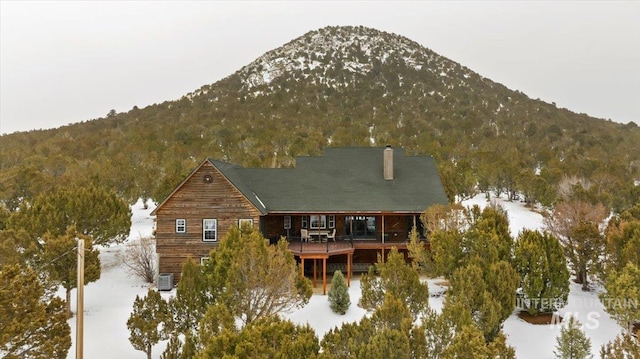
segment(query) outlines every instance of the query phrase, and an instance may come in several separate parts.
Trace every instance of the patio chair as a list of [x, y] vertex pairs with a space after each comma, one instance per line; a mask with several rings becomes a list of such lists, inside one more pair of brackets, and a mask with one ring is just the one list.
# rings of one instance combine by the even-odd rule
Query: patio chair
[[310, 238], [310, 237], [309, 233], [307, 229], [301, 229], [300, 231], [301, 237], [301, 241], [309, 242]]
[[330, 239], [334, 241], [335, 242], [336, 229], [334, 227], [333, 231], [327, 234], [327, 242]]

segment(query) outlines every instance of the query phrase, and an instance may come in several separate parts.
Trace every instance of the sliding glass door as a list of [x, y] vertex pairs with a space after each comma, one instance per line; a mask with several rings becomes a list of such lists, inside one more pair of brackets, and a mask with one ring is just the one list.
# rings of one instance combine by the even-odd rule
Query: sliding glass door
[[353, 236], [355, 238], [363, 238], [376, 239], [376, 216], [345, 216], [345, 234], [349, 236]]

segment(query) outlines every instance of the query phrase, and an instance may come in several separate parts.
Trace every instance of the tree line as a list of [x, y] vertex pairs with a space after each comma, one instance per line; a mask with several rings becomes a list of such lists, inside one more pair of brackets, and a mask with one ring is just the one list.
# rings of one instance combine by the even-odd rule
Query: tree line
[[[111, 111], [105, 117], [49, 130], [39, 130], [3, 135], [0, 144], [0, 202], [10, 211], [61, 184], [92, 184], [109, 188], [133, 204], [140, 198], [161, 202], [202, 159], [208, 157], [250, 167], [294, 167], [296, 155], [318, 155], [327, 146], [403, 146], [407, 153], [434, 156], [450, 200], [468, 198], [479, 191], [503, 193], [531, 204], [554, 205], [561, 199], [556, 190], [559, 186], [580, 181], [588, 195], [619, 213], [635, 204], [639, 198], [640, 128], [633, 123], [619, 124], [574, 113], [509, 89], [404, 38], [363, 28], [340, 27], [310, 33], [263, 57], [292, 63], [306, 57], [305, 69], [293, 69], [265, 84], [248, 86], [248, 78], [260, 75], [260, 63], [253, 63], [215, 84], [207, 85], [179, 99], [121, 112]], [[343, 66], [348, 61], [360, 63], [365, 71], [353, 72]], [[338, 49], [325, 49], [323, 38], [329, 43], [344, 43]]]

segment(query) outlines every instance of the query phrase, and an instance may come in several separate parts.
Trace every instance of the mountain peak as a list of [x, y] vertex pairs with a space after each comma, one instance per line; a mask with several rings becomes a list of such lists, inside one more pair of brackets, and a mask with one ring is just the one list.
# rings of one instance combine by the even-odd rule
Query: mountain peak
[[[360, 77], [379, 74], [381, 66], [401, 67], [411, 71], [428, 73], [435, 76], [446, 77], [457, 71], [460, 65], [436, 54], [432, 51], [405, 37], [361, 26], [333, 26], [311, 31], [279, 48], [268, 52], [238, 71], [242, 85], [242, 89], [251, 93], [255, 96], [268, 92], [271, 84], [277, 79], [285, 77], [287, 81], [304, 82], [336, 88], [354, 86]], [[402, 83], [402, 79], [386, 79]], [[466, 70], [468, 76], [473, 72]]]

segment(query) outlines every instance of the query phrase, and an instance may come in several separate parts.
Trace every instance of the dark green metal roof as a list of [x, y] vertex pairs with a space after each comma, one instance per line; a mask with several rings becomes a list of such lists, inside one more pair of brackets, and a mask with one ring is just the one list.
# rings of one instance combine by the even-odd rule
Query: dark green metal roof
[[395, 148], [393, 154], [394, 180], [385, 180], [383, 174], [383, 147], [359, 147], [357, 148], [326, 148], [323, 156], [311, 156], [297, 157], [295, 168], [273, 168], [267, 169], [245, 168], [213, 160], [209, 160], [264, 214], [275, 213], [419, 213], [434, 204], [447, 204], [448, 202], [433, 158], [429, 156], [405, 156], [402, 149]]

